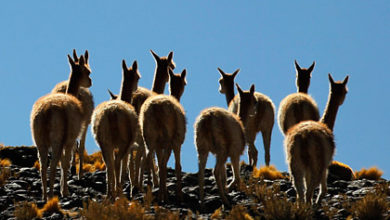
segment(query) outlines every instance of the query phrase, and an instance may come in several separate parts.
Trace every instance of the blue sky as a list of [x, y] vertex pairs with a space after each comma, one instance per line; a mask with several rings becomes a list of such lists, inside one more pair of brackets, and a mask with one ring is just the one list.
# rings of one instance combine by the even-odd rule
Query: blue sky
[[[140, 86], [151, 88], [155, 63], [148, 50], [152, 49], [163, 57], [173, 50], [177, 73], [186, 67], [188, 84], [181, 100], [187, 114], [187, 135], [181, 151], [183, 171], [198, 172], [197, 155], [193, 142], [193, 122], [202, 109], [213, 106], [226, 107], [225, 97], [218, 92], [219, 67], [228, 73], [241, 68], [236, 80], [244, 90], [254, 83], [257, 91], [269, 96], [277, 108], [284, 97], [296, 91], [294, 63], [295, 58], [302, 67], [308, 67], [313, 61], [317, 63], [313, 72], [309, 93], [316, 99], [322, 115], [327, 99], [329, 87], [327, 73], [331, 72], [335, 80], [342, 80], [347, 74], [351, 77], [348, 83], [349, 92], [344, 103], [339, 110], [335, 126], [336, 153], [334, 159], [346, 163], [356, 170], [366, 167], [377, 166], [385, 171], [384, 177], [390, 179], [389, 97], [390, 67], [390, 3], [386, 1], [300, 1], [296, 3], [289, 1], [278, 2], [272, 1], [152, 1], [115, 1], [108, 5], [105, 1], [4, 1], [0, 7], [0, 24], [2, 28], [0, 39], [0, 143], [7, 145], [32, 145], [29, 123], [30, 112], [33, 104], [38, 98], [46, 94], [59, 82], [68, 78], [69, 68], [66, 56], [74, 48], [80, 53], [89, 50], [93, 84], [91, 88], [96, 105], [108, 99], [107, 88], [118, 93], [121, 80], [121, 60], [125, 58], [128, 64], [137, 59], [141, 75]], [[283, 148], [283, 137], [275, 121], [271, 144], [271, 163], [281, 170], [287, 170]], [[259, 151], [258, 165], [264, 165], [264, 152], [260, 133], [255, 143]], [[89, 154], [99, 149], [89, 131], [86, 145]], [[214, 157], [209, 155], [207, 167], [214, 167]], [[242, 159], [247, 161], [246, 149]], [[170, 166], [175, 166], [171, 155]]]

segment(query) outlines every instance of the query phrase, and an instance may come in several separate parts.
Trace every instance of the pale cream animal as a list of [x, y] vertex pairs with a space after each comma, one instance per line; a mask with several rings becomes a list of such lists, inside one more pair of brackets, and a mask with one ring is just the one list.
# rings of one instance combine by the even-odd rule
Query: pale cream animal
[[297, 93], [290, 94], [282, 100], [279, 106], [278, 115], [278, 121], [281, 132], [285, 135], [289, 128], [298, 123], [305, 120], [311, 120], [318, 121], [320, 117], [319, 112], [317, 105], [315, 101], [311, 96], [307, 94], [309, 85], [310, 85], [311, 74], [315, 65], [315, 61], [308, 69], [304, 68], [301, 68], [295, 60], [296, 74], [296, 79]]
[[174, 75], [170, 70], [170, 96], [164, 95], [159, 95], [153, 96], [147, 99], [142, 106], [140, 112], [140, 122], [143, 138], [147, 148], [147, 155], [145, 164], [149, 164], [149, 170], [151, 167], [154, 153], [156, 153], [158, 162], [159, 172], [159, 201], [168, 201], [168, 195], [166, 186], [167, 170], [167, 165], [172, 149], [175, 157], [175, 168], [177, 184], [177, 197], [180, 201], [182, 196], [181, 187], [181, 167], [180, 156], [181, 146], [184, 141], [186, 130], [186, 123], [185, 112], [179, 101], [186, 84], [185, 76], [187, 75], [185, 70], [179, 75]]
[[68, 196], [67, 179], [73, 149], [76, 143], [76, 140], [80, 135], [83, 128], [83, 117], [84, 111], [81, 102], [75, 97], [78, 95], [80, 87], [90, 87], [92, 82], [89, 76], [91, 72], [90, 67], [82, 55], [78, 61], [73, 61], [71, 57], [68, 55], [71, 71], [69, 78], [66, 93], [61, 93], [49, 94], [38, 99], [33, 106], [30, 119], [32, 136], [33, 140], [37, 146], [40, 165], [40, 172], [41, 174], [43, 199], [47, 200], [47, 166], [49, 149], [52, 153], [52, 158], [50, 164], [49, 198], [53, 196], [53, 188], [55, 177], [56, 167], [59, 161], [61, 162], [61, 196]]
[[[92, 94], [89, 89], [84, 87], [80, 87], [77, 97], [80, 100], [84, 110], [83, 119], [83, 123], [80, 140], [77, 150], [79, 157], [79, 170], [78, 177], [80, 180], [83, 175], [83, 163], [85, 148], [86, 135], [91, 119], [92, 112], [94, 108], [94, 103]], [[59, 83], [52, 89], [51, 93], [65, 93], [68, 85], [68, 81], [64, 81]], [[79, 62], [79, 58], [77, 55], [75, 49], [73, 52], [73, 58], [75, 62]], [[74, 171], [73, 168], [76, 168], [75, 161], [75, 155], [72, 160], [72, 171], [75, 173], [75, 169]], [[85, 61], [89, 65], [88, 59], [89, 55], [87, 50], [84, 55]]]
[[204, 194], [204, 173], [208, 155], [210, 152], [216, 156], [216, 164], [213, 172], [223, 204], [230, 206], [230, 203], [226, 196], [227, 191], [226, 186], [226, 171], [225, 164], [228, 157], [230, 157], [233, 174], [233, 181], [229, 184], [228, 188], [238, 187], [240, 183], [239, 166], [239, 160], [244, 150], [245, 146], [244, 126], [238, 116], [235, 114], [222, 108], [216, 107], [204, 109], [197, 118], [194, 125], [194, 139], [198, 154], [198, 163], [199, 169], [198, 173], [199, 183], [199, 196], [201, 204], [203, 204]]
[[[268, 166], [270, 162], [270, 150], [272, 131], [275, 119], [275, 108], [273, 103], [271, 99], [267, 96], [256, 91], [254, 94], [255, 101], [254, 106], [255, 110], [251, 116], [245, 119], [240, 118], [244, 124], [246, 135], [246, 141], [248, 145], [248, 151], [249, 163], [252, 167], [257, 165], [258, 151], [254, 143], [258, 132], [262, 133], [263, 142], [265, 153], [265, 164]], [[218, 67], [221, 77], [219, 80], [220, 86], [220, 93], [226, 94], [226, 99], [228, 106], [229, 111], [237, 114], [239, 106], [240, 100], [240, 96], [238, 95], [234, 96], [234, 79], [239, 71], [239, 68], [232, 74], [226, 73]]]
[[345, 98], [347, 91], [346, 85], [348, 80], [348, 76], [341, 82], [334, 82], [329, 73], [330, 89], [328, 103], [325, 109], [322, 122], [312, 121], [310, 120], [301, 122], [289, 129], [285, 137], [284, 143], [286, 154], [286, 160], [288, 165], [291, 178], [299, 200], [311, 203], [315, 188], [320, 184], [320, 191], [315, 203], [319, 203], [327, 191], [327, 173], [328, 167], [331, 163], [335, 148], [334, 137], [331, 128], [334, 124], [335, 119], [338, 107], [342, 104]]
[[130, 103], [131, 102], [132, 94], [137, 88], [138, 81], [140, 77], [136, 60], [133, 64], [132, 67], [128, 69], [124, 59], [122, 63], [123, 73], [121, 88], [118, 100], [109, 100], [98, 105], [94, 111], [92, 117], [92, 131], [95, 139], [101, 150], [106, 167], [107, 195], [110, 199], [114, 199], [118, 196], [120, 196], [122, 191], [121, 174], [121, 167], [126, 166], [127, 168], [127, 161], [123, 160], [129, 149], [134, 143], [139, 132], [138, 118], [134, 108]]

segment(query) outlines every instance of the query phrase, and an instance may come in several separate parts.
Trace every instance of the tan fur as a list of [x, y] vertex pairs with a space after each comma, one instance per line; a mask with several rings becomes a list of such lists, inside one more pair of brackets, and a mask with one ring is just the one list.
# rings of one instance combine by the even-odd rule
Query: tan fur
[[154, 156], [154, 152], [156, 152], [158, 161], [160, 182], [159, 195], [159, 200], [162, 201], [162, 200], [166, 201], [168, 198], [166, 186], [167, 170], [167, 164], [172, 150], [174, 151], [175, 159], [175, 169], [177, 181], [177, 194], [179, 199], [181, 196], [181, 173], [180, 154], [181, 146], [184, 141], [186, 130], [186, 122], [185, 113], [183, 108], [176, 98], [164, 95], [157, 95], [147, 99], [141, 107], [140, 116], [140, 122], [143, 138], [147, 148], [147, 160], [149, 164]]
[[137, 90], [139, 78], [141, 77], [138, 71], [138, 65], [135, 60], [131, 68], [127, 67], [125, 60], [123, 60], [122, 63], [123, 74], [120, 92], [117, 100], [111, 100], [100, 104], [94, 111], [92, 117], [92, 132], [97, 143], [101, 149], [103, 158], [106, 164], [107, 197], [114, 199], [122, 194], [122, 169], [126, 169], [128, 164], [128, 156], [131, 146], [135, 143], [136, 139], [139, 134], [139, 130], [138, 117], [134, 108], [130, 103], [132, 99], [132, 95], [135, 90]]
[[122, 160], [125, 155], [129, 150], [130, 146], [134, 143], [139, 132], [138, 119], [137, 115], [133, 107], [127, 102], [120, 100], [112, 100], [102, 103], [97, 106], [93, 113], [92, 120], [92, 132], [97, 143], [101, 149], [104, 160], [106, 164], [107, 178], [107, 195], [113, 199], [121, 193], [121, 182], [120, 167], [127, 165]]
[[210, 152], [216, 156], [216, 166], [215, 164], [214, 174], [220, 194], [221, 198], [226, 205], [230, 205], [230, 204], [226, 197], [226, 171], [225, 164], [228, 157], [230, 157], [233, 170], [233, 181], [229, 184], [228, 189], [239, 186], [240, 181], [239, 170], [239, 159], [243, 152], [245, 145], [244, 128], [238, 116], [222, 108], [216, 107], [204, 109], [197, 118], [194, 125], [194, 139], [198, 154], [199, 172], [198, 171], [199, 179], [200, 200], [203, 204], [204, 192], [204, 172], [207, 160], [208, 154]]
[[91, 72], [88, 63], [88, 50], [85, 55], [74, 61], [68, 54], [68, 59], [71, 67], [71, 71], [69, 79], [66, 93], [56, 93], [43, 96], [34, 103], [31, 114], [30, 121], [32, 136], [38, 150], [38, 156], [41, 164], [40, 169], [42, 184], [42, 195], [43, 199], [47, 200], [47, 166], [49, 149], [52, 153], [52, 158], [50, 164], [50, 169], [49, 196], [53, 197], [53, 189], [56, 167], [59, 161], [61, 162], [61, 192], [62, 196], [68, 195], [67, 180], [67, 176], [72, 156], [72, 150], [75, 146], [76, 140], [80, 135], [84, 125], [83, 120], [84, 111], [81, 102], [73, 95], [77, 95], [80, 86], [87, 87], [91, 86], [92, 82], [89, 76]]
[[[248, 117], [248, 119], [245, 123], [243, 119], [245, 129], [246, 141], [248, 145], [248, 151], [249, 163], [252, 167], [257, 165], [258, 152], [254, 143], [258, 132], [262, 133], [264, 147], [265, 153], [265, 162], [267, 166], [269, 166], [270, 160], [270, 148], [272, 131], [274, 123], [275, 117], [274, 113], [275, 109], [274, 105], [271, 99], [267, 96], [258, 92], [254, 92], [255, 102], [255, 114]], [[240, 101], [240, 96], [236, 95], [232, 101], [229, 106], [229, 110], [237, 115]]]
[[[79, 158], [79, 174], [78, 176], [80, 180], [83, 175], [83, 157], [85, 149], [85, 145], [86, 135], [88, 128], [89, 123], [90, 124], [91, 120], [91, 116], [94, 108], [94, 104], [93, 97], [89, 89], [87, 88], [82, 87], [79, 89], [79, 93], [77, 97], [80, 100], [84, 110], [83, 119], [83, 124], [81, 133], [82, 133], [78, 150]], [[65, 93], [67, 89], [68, 80], [59, 83], [52, 89], [51, 93]], [[75, 161], [73, 156], [72, 164], [75, 165]]]
[[318, 108], [316, 103], [314, 99], [310, 95], [303, 93], [293, 93], [284, 98], [281, 102], [279, 106], [278, 115], [278, 119], [279, 127], [283, 134], [286, 134], [287, 130], [296, 124], [302, 121], [309, 120], [318, 121], [320, 117]]
[[[270, 160], [270, 148], [272, 131], [274, 123], [275, 112], [275, 108], [273, 103], [271, 99], [267, 96], [263, 94], [256, 92], [255, 95], [256, 102], [255, 111], [255, 115], [251, 116], [247, 123], [243, 120], [246, 132], [246, 140], [248, 144], [248, 155], [249, 163], [252, 167], [257, 165], [258, 152], [254, 143], [258, 132], [262, 133], [264, 149], [265, 151], [265, 162], [268, 167]], [[228, 107], [229, 111], [237, 114], [239, 108], [240, 98], [239, 94], [234, 96], [234, 79], [240, 70], [241, 69], [237, 69], [233, 74], [225, 73], [222, 69], [218, 68], [218, 70], [221, 74], [221, 78], [219, 80], [220, 87], [219, 89], [220, 93], [225, 94]]]
[[310, 203], [313, 195], [314, 189], [321, 183], [319, 196], [317, 198], [316, 203], [319, 203], [321, 199], [327, 192], [327, 185], [326, 187], [328, 167], [332, 160], [335, 148], [334, 138], [331, 128], [334, 124], [336, 117], [338, 106], [342, 104], [345, 98], [347, 92], [346, 85], [348, 78], [347, 76], [343, 82], [334, 82], [329, 73], [330, 86], [330, 90], [328, 99], [328, 103], [324, 112], [323, 118], [328, 118], [324, 123], [310, 120], [300, 122], [289, 129], [286, 134], [284, 143], [286, 154], [286, 159], [291, 177], [299, 199], [304, 201]]
[[295, 60], [296, 76], [296, 82], [297, 92], [289, 95], [282, 100], [279, 106], [278, 115], [278, 121], [281, 132], [285, 135], [289, 128], [298, 123], [307, 120], [311, 120], [318, 121], [320, 117], [318, 108], [316, 103], [312, 97], [307, 94], [310, 83], [311, 75], [315, 65], [315, 61], [308, 69], [304, 68], [301, 68]]
[[326, 194], [327, 190], [326, 182], [327, 178], [327, 169], [332, 160], [335, 148], [333, 133], [326, 125], [319, 122], [311, 121], [303, 121], [291, 128], [286, 134], [284, 143], [286, 154], [286, 159], [294, 187], [297, 192], [297, 199], [310, 203], [315, 189], [320, 184], [321, 184], [319, 196], [317, 198], [316, 203], [319, 203], [321, 198]]

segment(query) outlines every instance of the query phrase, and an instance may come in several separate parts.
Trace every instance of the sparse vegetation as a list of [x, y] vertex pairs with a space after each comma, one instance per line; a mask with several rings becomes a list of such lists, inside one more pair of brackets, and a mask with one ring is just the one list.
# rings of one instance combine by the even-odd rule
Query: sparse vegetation
[[41, 213], [36, 204], [32, 202], [22, 201], [24, 202], [19, 203], [15, 205], [15, 209], [14, 214], [16, 219], [19, 220], [28, 220], [41, 217]]
[[6, 182], [9, 178], [11, 175], [11, 169], [8, 167], [11, 165], [11, 161], [8, 159], [4, 159], [0, 160], [0, 187], [4, 186]]
[[338, 161], [332, 161], [331, 165], [328, 167], [329, 171], [329, 175], [331, 175], [335, 176], [335, 178], [349, 181], [355, 179], [355, 175], [354, 172], [351, 167], [346, 164], [343, 163]]
[[54, 197], [47, 201], [46, 203], [42, 209], [40, 209], [40, 212], [41, 214], [46, 213], [63, 213], [63, 212], [60, 206], [59, 202], [58, 197]]
[[390, 203], [387, 199], [387, 197], [390, 193], [389, 184], [381, 184], [375, 188], [375, 191], [369, 193], [360, 200], [357, 201], [352, 205], [350, 210], [352, 214], [352, 216], [362, 220], [371, 219], [389, 219], [388, 212], [390, 209]]
[[359, 171], [356, 171], [355, 174], [356, 179], [365, 179], [363, 178], [370, 180], [379, 180], [381, 177], [383, 173], [384, 172], [376, 167], [372, 167], [368, 169], [363, 168]]
[[12, 163], [11, 162], [9, 159], [1, 159], [0, 162], [0, 167], [7, 167], [11, 166]]
[[279, 171], [278, 171], [274, 165], [270, 165], [272, 166], [263, 166], [258, 169], [259, 168], [254, 167], [252, 176], [255, 178], [265, 179], [272, 180], [281, 179], [285, 179], [286, 177]]

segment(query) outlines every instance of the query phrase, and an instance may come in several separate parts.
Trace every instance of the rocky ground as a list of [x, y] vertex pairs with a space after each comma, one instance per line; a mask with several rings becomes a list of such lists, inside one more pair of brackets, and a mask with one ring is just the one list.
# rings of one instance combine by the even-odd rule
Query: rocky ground
[[[36, 152], [35, 148], [29, 148], [11, 148], [0, 151], [0, 158], [10, 158], [12, 161], [11, 169], [12, 175], [7, 181], [5, 185], [0, 188], [0, 219], [9, 219], [14, 217], [15, 204], [22, 201], [31, 201], [36, 203], [40, 207], [44, 206], [44, 202], [41, 198], [41, 184], [39, 172], [33, 165], [36, 160]], [[205, 173], [205, 189], [206, 195], [204, 209], [200, 212], [198, 201], [198, 179], [196, 173], [183, 173], [182, 182], [184, 197], [183, 201], [178, 204], [175, 194], [175, 178], [173, 169], [168, 169], [168, 179], [167, 183], [171, 203], [159, 204], [169, 210], [179, 212], [181, 216], [187, 216], [188, 212], [193, 213], [193, 218], [200, 217], [204, 219], [210, 218], [211, 214], [222, 205], [211, 169], [207, 169]], [[364, 180], [345, 181], [341, 180], [329, 181], [328, 186], [328, 193], [323, 203], [325, 206], [314, 208], [312, 219], [329, 219], [329, 217], [336, 219], [346, 219], [352, 212], [345, 206], [347, 200], [350, 203], [361, 199], [368, 193], [373, 191], [378, 184], [387, 184], [390, 182], [385, 180], [376, 181]], [[69, 210], [75, 213], [83, 208], [83, 203], [86, 204], [92, 199], [99, 202], [104, 200], [104, 196], [106, 187], [105, 176], [105, 171], [98, 171], [91, 173], [85, 173], [84, 177], [79, 181], [76, 176], [71, 176], [68, 181], [70, 196], [65, 198], [60, 198], [60, 205], [63, 210]], [[246, 208], [247, 212], [253, 217], [260, 216], [264, 213], [264, 204], [260, 203], [258, 197], [250, 189], [245, 192], [239, 191], [232, 191], [228, 196], [233, 205], [240, 205]], [[262, 184], [268, 187], [277, 187], [279, 191], [275, 195], [274, 199], [281, 199], [281, 195], [285, 196], [287, 200], [291, 202], [295, 201], [295, 192], [290, 181], [286, 179], [280, 179], [278, 180], [272, 180], [252, 181], [251, 184]], [[49, 215], [43, 215], [42, 219], [65, 219], [80, 218], [80, 215], [70, 217], [65, 214], [54, 213]], [[248, 180], [251, 175], [251, 167], [244, 165], [241, 168], [241, 175], [244, 179]], [[59, 195], [60, 186], [59, 181], [60, 176], [59, 169], [57, 170], [55, 189], [55, 194]], [[145, 199], [145, 194], [139, 193], [132, 198], [141, 202]], [[129, 188], [129, 183], [127, 182], [124, 188], [124, 193], [128, 198]], [[231, 170], [228, 168], [228, 181], [231, 181]], [[225, 207], [222, 212], [228, 213], [230, 209]], [[157, 190], [153, 190], [153, 195], [156, 199], [157, 194]], [[390, 202], [390, 196], [387, 194], [387, 201]], [[153, 208], [149, 211], [153, 215]]]

